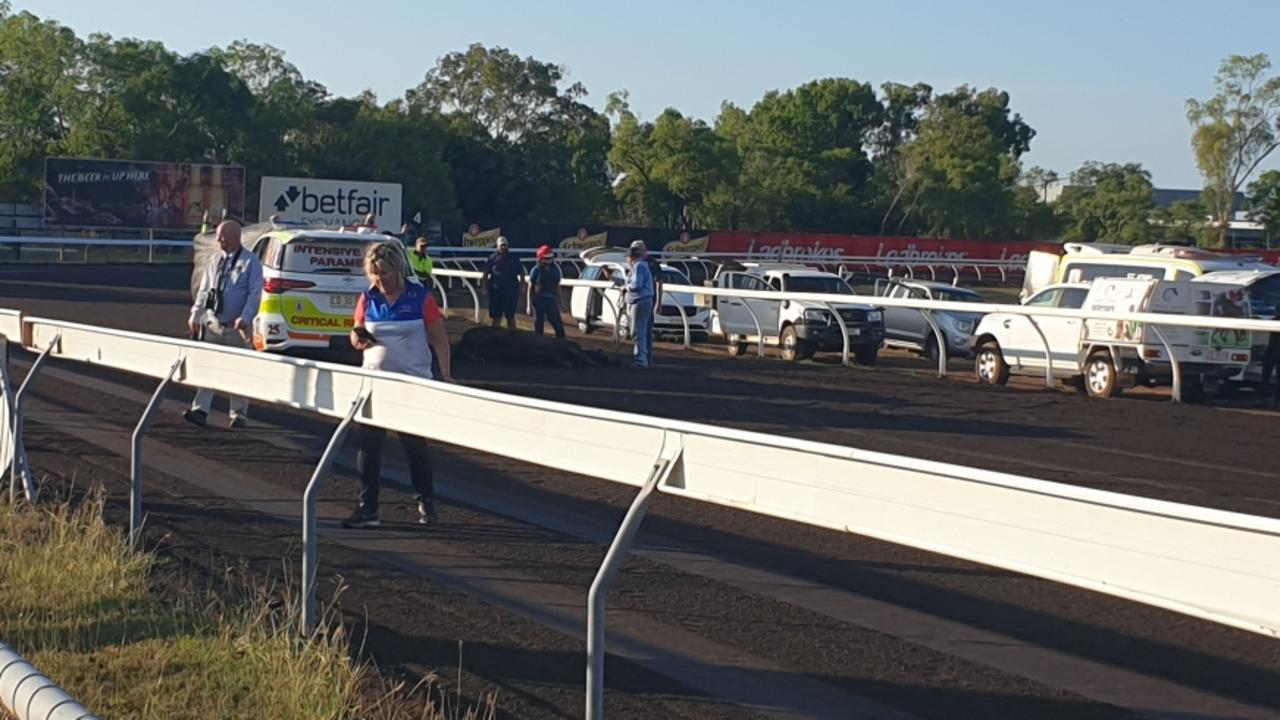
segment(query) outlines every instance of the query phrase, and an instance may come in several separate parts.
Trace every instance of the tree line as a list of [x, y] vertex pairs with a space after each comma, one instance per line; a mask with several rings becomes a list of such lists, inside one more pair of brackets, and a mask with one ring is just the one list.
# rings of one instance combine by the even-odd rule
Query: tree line
[[[686, 229], [710, 228], [978, 238], [1144, 242], [1168, 236], [1211, 243], [1225, 231], [1235, 193], [1247, 188], [1253, 214], [1274, 229], [1280, 221], [1280, 172], [1265, 172], [1247, 185], [1280, 136], [1280, 78], [1270, 76], [1268, 56], [1231, 56], [1220, 67], [1215, 97], [1187, 103], [1193, 149], [1207, 184], [1201, 201], [1156, 209], [1150, 174], [1137, 163], [1088, 163], [1066, 175], [1021, 163], [1037, 133], [1011, 106], [1008, 92], [964, 86], [942, 93], [926, 83], [873, 85], [849, 78], [819, 79], [789, 90], [768, 92], [749, 109], [726, 102], [711, 122], [670, 109], [649, 120], [635, 114], [624, 91], [609, 94], [603, 113], [586, 104], [587, 88], [568, 81], [566, 67], [481, 44], [447, 54], [426, 70], [422, 83], [385, 102], [369, 91], [343, 98], [305, 76], [275, 47], [242, 41], [185, 56], [158, 42], [96, 34], [83, 39], [62, 24], [13, 9], [0, 0], [0, 200], [33, 202], [40, 198], [44, 157], [52, 155], [240, 164], [249, 169], [250, 208], [261, 175], [294, 175], [402, 183], [405, 208], [445, 222], [484, 219], [538, 223], [610, 223]], [[1054, 202], [1043, 202], [1052, 187], [1067, 185]]]

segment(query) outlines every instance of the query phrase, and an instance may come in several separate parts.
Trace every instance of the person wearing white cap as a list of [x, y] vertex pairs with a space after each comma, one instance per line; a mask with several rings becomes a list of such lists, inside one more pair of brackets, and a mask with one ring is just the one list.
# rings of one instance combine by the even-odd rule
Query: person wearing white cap
[[520, 294], [520, 286], [525, 277], [524, 267], [518, 258], [510, 254], [509, 242], [505, 236], [498, 236], [496, 243], [496, 251], [486, 262], [481, 284], [487, 287], [489, 299], [489, 312], [492, 326], [497, 327], [504, 316], [508, 327], [513, 332], [516, 328], [515, 318]]
[[629, 327], [634, 343], [634, 366], [642, 368], [650, 368], [652, 359], [652, 337], [654, 306], [654, 301], [656, 290], [654, 276], [647, 259], [647, 248], [643, 240], [636, 240], [631, 243], [629, 250], [629, 267], [625, 288], [625, 296]]

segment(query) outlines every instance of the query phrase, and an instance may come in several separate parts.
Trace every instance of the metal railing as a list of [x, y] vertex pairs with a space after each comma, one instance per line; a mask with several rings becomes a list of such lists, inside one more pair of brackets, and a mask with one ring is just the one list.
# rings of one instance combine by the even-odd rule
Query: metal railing
[[[626, 552], [654, 491], [901, 544], [1094, 590], [1262, 634], [1280, 638], [1280, 521], [834, 445], [547, 401], [344, 366], [40, 318], [20, 318], [18, 334], [0, 314], [0, 333], [53, 360], [84, 362], [146, 376], [305, 410], [341, 420], [304, 496], [304, 627], [314, 627], [317, 565], [315, 494], [350, 422], [358, 422], [641, 489], [600, 568], [589, 595], [587, 717], [602, 717], [604, 601], [614, 570]], [[1136, 313], [1116, 317], [1181, 325], [1206, 324], [1269, 331], [1280, 324], [1215, 318], [1192, 319]], [[144, 468], [141, 444], [132, 446], [134, 468]], [[133, 497], [141, 498], [143, 474], [132, 476]], [[496, 446], [483, 440], [500, 430], [505, 441]], [[790, 295], [794, 299], [830, 300], [832, 296]], [[34, 367], [26, 382], [39, 381]]]
[[98, 720], [93, 714], [8, 645], [0, 641], [0, 706], [19, 720]]

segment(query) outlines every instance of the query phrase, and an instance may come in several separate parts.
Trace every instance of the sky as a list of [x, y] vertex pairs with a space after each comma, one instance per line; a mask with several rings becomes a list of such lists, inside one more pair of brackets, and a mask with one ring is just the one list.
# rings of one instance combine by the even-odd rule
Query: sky
[[[1039, 165], [1066, 174], [1087, 160], [1142, 163], [1158, 187], [1198, 188], [1202, 183], [1190, 149], [1185, 100], [1210, 97], [1218, 64], [1226, 55], [1268, 52], [1280, 67], [1280, 1], [1252, 0], [1212, 3], [1201, 0], [1077, 0], [1073, 2], [916, 0], [910, 3], [825, 0], [647, 0], [640, 2], [562, 0], [558, 2], [387, 0], [352, 2], [285, 0], [223, 0], [200, 3], [162, 0], [11, 0], [15, 10], [26, 10], [72, 27], [81, 37], [93, 32], [158, 40], [184, 54], [242, 39], [279, 46], [304, 74], [342, 96], [370, 88], [385, 102], [418, 84], [439, 57], [477, 42], [567, 66], [570, 80], [583, 83], [600, 110], [611, 91], [627, 89], [634, 111], [649, 119], [669, 107], [712, 122], [724, 100], [748, 107], [769, 90], [784, 90], [821, 77], [849, 77], [872, 84], [927, 82], [940, 92], [965, 84], [1009, 91], [1012, 107], [1038, 132], [1023, 166]], [[1263, 167], [1280, 168], [1280, 150]]]

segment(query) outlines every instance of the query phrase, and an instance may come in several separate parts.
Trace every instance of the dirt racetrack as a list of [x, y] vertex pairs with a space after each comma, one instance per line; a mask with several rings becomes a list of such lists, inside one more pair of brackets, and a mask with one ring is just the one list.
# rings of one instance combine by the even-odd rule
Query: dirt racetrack
[[[618, 717], [893, 717], [943, 718], [1280, 717], [1280, 643], [1111, 598], [884, 543], [664, 497], [657, 502], [611, 599], [611, 633], [659, 639], [710, 662], [721, 675], [676, 681], [667, 668], [687, 660], [610, 657], [610, 712]], [[967, 379], [967, 363], [951, 364], [961, 378], [938, 380], [922, 360], [890, 353], [875, 369], [727, 357], [718, 347], [689, 353], [664, 345], [651, 372], [615, 366], [586, 370], [494, 364], [458, 366], [459, 381], [508, 392], [789, 435], [1255, 514], [1280, 516], [1276, 453], [1279, 415], [1243, 408], [1173, 405], [1156, 392], [1104, 402], [1024, 384], [1004, 389], [979, 388]], [[529, 609], [581, 603], [606, 539], [629, 499], [630, 490], [454, 448], [440, 448], [445, 523], [418, 553], [403, 554], [393, 546], [409, 516], [402, 510], [388, 533], [372, 537], [328, 535], [321, 549], [326, 573], [342, 573], [351, 587], [342, 601], [354, 617], [368, 617], [369, 650], [390, 668], [412, 674], [453, 665], [459, 638], [472, 681], [500, 687], [508, 717], [580, 717], [581, 644]], [[296, 554], [297, 529], [289, 520], [330, 423], [282, 410], [255, 409], [255, 434], [235, 434], [237, 454], [223, 451], [224, 431], [200, 433], [173, 418], [187, 391], [178, 389], [153, 430], [149, 535], [195, 566], [213, 571], [227, 558], [246, 558], [263, 573], [279, 571], [281, 554]], [[101, 478], [118, 491], [128, 463], [119, 456], [151, 382], [57, 364], [36, 393], [30, 448], [36, 465], [55, 474]], [[30, 267], [0, 267], [0, 307], [139, 331], [181, 335], [186, 301], [186, 273], [163, 267]], [[734, 667], [760, 688], [809, 695], [809, 711], [781, 714], [767, 702], [724, 701], [749, 695]], [[347, 509], [350, 481], [347, 461], [326, 492], [329, 518]], [[476, 573], [522, 583], [512, 597], [482, 582]], [[612, 352], [607, 340], [594, 335], [579, 341]], [[799, 706], [807, 701], [787, 696], [777, 704]]]

